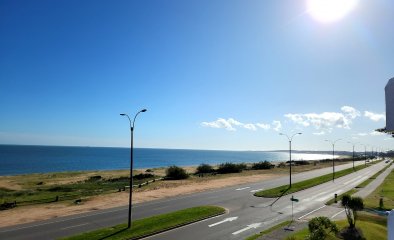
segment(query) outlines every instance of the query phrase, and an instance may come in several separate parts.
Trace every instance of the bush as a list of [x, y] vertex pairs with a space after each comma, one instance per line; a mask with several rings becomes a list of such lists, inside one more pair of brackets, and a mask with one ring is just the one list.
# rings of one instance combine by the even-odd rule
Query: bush
[[207, 164], [200, 164], [197, 168], [195, 174], [211, 173], [215, 171], [214, 170], [212, 166]]
[[230, 163], [226, 162], [228, 163], [223, 163], [219, 165], [217, 172], [221, 174], [232, 173], [239, 173], [246, 169], [247, 168], [246, 164], [243, 163], [239, 164]]
[[287, 166], [286, 165], [284, 162], [280, 162], [277, 167], [279, 168], [283, 168]]
[[178, 167], [174, 165], [175, 166], [170, 166], [166, 171], [166, 179], [178, 180], [183, 179], [187, 179], [189, 176], [183, 168]]
[[309, 240], [322, 240], [327, 239], [331, 234], [331, 236], [336, 234], [339, 232], [338, 228], [334, 222], [331, 222], [329, 218], [325, 217], [315, 217], [308, 222], [308, 226], [310, 234], [307, 238]]
[[252, 166], [252, 169], [256, 170], [263, 169], [270, 169], [275, 167], [276, 166], [267, 161], [262, 161], [258, 163], [254, 163]]
[[145, 174], [141, 173], [139, 174], [138, 174], [134, 176], [133, 175], [133, 179], [140, 180], [148, 178], [151, 178], [155, 176], [151, 174]]

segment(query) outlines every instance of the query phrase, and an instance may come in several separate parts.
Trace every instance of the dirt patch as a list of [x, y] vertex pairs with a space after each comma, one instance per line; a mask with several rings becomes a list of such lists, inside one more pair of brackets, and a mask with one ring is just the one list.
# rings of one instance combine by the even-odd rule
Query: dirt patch
[[[36, 221], [49, 219], [76, 214], [115, 207], [123, 206], [128, 204], [129, 192], [115, 193], [92, 197], [87, 199], [83, 199], [81, 204], [78, 205], [68, 202], [19, 207], [12, 209], [0, 212], [0, 227], [8, 226]], [[231, 186], [235, 185], [260, 181], [280, 177], [280, 174], [258, 174], [260, 175], [241, 176], [237, 176], [220, 179], [215, 179], [203, 178], [197, 181], [161, 181], [158, 185], [153, 188], [147, 189], [136, 189], [133, 195], [133, 199], [134, 203], [139, 203], [159, 199], [183, 195]]]

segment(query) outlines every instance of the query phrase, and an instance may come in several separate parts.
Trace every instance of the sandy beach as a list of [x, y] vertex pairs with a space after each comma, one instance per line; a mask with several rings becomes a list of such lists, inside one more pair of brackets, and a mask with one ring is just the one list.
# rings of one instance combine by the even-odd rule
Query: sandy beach
[[[124, 192], [104, 194], [83, 199], [82, 203], [77, 205], [70, 201], [17, 207], [12, 209], [0, 211], [0, 227], [4, 227], [14, 225], [55, 218], [59, 217], [105, 209], [128, 205], [129, 191]], [[139, 203], [176, 196], [183, 195], [230, 186], [241, 184], [261, 181], [276, 178], [282, 176], [282, 173], [274, 173], [274, 174], [254, 172], [248, 172], [248, 174], [242, 174], [219, 177], [214, 177], [194, 178], [185, 180], [169, 181], [160, 181], [156, 182], [155, 186], [151, 188], [135, 188], [133, 195], [133, 203]], [[13, 177], [0, 177], [0, 187], [18, 190], [22, 187], [10, 179]], [[56, 179], [56, 184], [76, 181], [97, 174], [97, 172], [93, 172], [82, 176], [77, 176], [74, 178]], [[160, 169], [154, 172], [159, 175], [164, 174], [165, 169]], [[195, 167], [187, 167], [186, 170], [191, 173], [195, 171]], [[114, 174], [110, 172], [99, 172], [104, 176]]]

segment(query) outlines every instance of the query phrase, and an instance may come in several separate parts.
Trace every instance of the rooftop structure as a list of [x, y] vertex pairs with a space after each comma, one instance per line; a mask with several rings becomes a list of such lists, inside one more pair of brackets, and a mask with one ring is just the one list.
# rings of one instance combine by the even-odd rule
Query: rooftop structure
[[388, 82], [385, 88], [385, 92], [386, 110], [386, 130], [389, 131], [394, 131], [394, 78], [391, 78]]

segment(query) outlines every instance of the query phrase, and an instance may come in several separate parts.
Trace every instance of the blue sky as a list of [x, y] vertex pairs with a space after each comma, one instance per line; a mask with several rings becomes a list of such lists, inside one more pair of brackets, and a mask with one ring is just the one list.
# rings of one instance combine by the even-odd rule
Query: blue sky
[[[218, 0], [187, 1], [183, 0], [114, 1], [0, 1], [0, 144], [13, 144], [100, 146], [129, 146], [128, 121], [118, 115], [123, 112], [133, 115], [144, 107], [149, 110], [137, 117], [135, 132], [135, 147], [203, 149], [256, 150], [287, 149], [287, 140], [278, 133], [304, 133], [294, 138], [294, 149], [317, 150], [330, 150], [330, 145], [323, 140], [345, 139], [337, 143], [337, 149], [351, 150], [348, 141], [359, 142], [373, 147], [392, 148], [394, 140], [384, 135], [376, 135], [372, 130], [385, 126], [385, 109], [384, 88], [388, 80], [394, 76], [394, 30], [392, 26], [393, 0], [359, 0], [356, 6], [345, 17], [333, 22], [321, 22], [312, 17], [305, 1], [283, 0], [262, 1]], [[365, 149], [358, 143], [358, 150]]]

